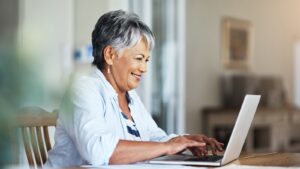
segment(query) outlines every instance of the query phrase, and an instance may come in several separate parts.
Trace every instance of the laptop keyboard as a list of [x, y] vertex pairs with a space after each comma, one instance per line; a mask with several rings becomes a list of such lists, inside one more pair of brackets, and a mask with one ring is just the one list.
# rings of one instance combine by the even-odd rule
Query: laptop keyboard
[[201, 157], [191, 157], [184, 160], [187, 161], [201, 161], [214, 162], [219, 160], [223, 158], [223, 156], [213, 155], [209, 155], [211, 156]]

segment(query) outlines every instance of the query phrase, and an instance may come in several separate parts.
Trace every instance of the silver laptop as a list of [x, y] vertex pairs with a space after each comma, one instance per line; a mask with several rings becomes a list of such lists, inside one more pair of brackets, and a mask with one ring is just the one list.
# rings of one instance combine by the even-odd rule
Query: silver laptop
[[221, 166], [226, 164], [238, 158], [240, 154], [247, 135], [253, 119], [261, 96], [259, 95], [246, 95], [241, 108], [230, 138], [226, 149], [223, 156], [201, 157], [201, 158], [186, 154], [170, 155], [155, 158], [147, 162], [154, 164], [173, 164], [190, 165], [213, 166]]

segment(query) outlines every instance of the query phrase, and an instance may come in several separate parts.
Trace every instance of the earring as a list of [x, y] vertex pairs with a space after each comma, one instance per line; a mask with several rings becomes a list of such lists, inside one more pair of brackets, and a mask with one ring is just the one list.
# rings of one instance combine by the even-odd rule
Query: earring
[[107, 68], [107, 73], [110, 74], [110, 70], [111, 69]]

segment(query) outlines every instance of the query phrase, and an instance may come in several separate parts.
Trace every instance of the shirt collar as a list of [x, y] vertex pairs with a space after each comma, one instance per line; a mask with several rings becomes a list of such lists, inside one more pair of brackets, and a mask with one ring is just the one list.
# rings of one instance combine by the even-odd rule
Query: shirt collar
[[[117, 99], [118, 94], [117, 93], [113, 87], [107, 80], [102, 72], [96, 67], [92, 68], [94, 69], [94, 73], [99, 77], [102, 83], [103, 83], [107, 93], [108, 93], [110, 97]], [[132, 95], [130, 91], [127, 91], [126, 96], [127, 100], [128, 98], [129, 104], [133, 103]]]
[[99, 78], [105, 88], [105, 91], [110, 97], [117, 98], [117, 93], [110, 83], [107, 80], [102, 72], [96, 67], [92, 68], [94, 69], [93, 71]]

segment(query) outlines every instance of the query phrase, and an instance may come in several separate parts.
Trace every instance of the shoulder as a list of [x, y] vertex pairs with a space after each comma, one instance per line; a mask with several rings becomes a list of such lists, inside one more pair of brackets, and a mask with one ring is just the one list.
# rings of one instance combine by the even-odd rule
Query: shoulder
[[93, 77], [89, 76], [79, 76], [81, 77], [76, 77], [72, 82], [66, 93], [60, 106], [60, 111], [65, 112], [73, 112], [75, 116], [76, 115], [89, 112], [90, 113], [97, 112], [101, 112], [105, 109], [105, 105], [106, 101], [105, 95], [102, 94], [103, 89], [99, 83], [98, 80]]
[[78, 90], [95, 90], [101, 88], [101, 85], [99, 83], [99, 79], [98, 81], [95, 77], [89, 76], [82, 76], [78, 78], [77, 78], [73, 81], [72, 88], [73, 90], [77, 89]]
[[79, 94], [88, 93], [93, 93], [95, 94], [100, 92], [104, 90], [100, 79], [96, 77], [91, 75], [84, 75], [86, 76], [82, 76], [75, 78], [71, 86], [71, 89], [72, 93], [81, 93]]
[[79, 103], [88, 105], [94, 103], [94, 102], [98, 102], [99, 104], [99, 101], [103, 102], [105, 97], [105, 91], [103, 86], [100, 80], [93, 76], [89, 75], [85, 75], [85, 76], [76, 77], [72, 82], [67, 92], [69, 96], [73, 103]]

